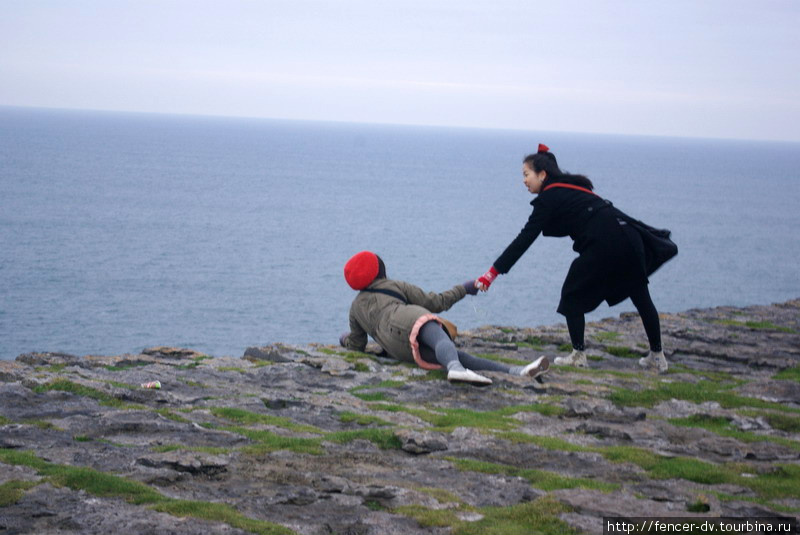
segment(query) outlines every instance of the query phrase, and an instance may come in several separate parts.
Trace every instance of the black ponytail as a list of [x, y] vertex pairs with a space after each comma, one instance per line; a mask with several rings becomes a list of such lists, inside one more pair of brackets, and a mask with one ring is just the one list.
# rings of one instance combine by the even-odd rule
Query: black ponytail
[[559, 167], [555, 155], [548, 151], [540, 150], [540, 152], [526, 156], [522, 162], [526, 164], [537, 173], [543, 171], [547, 172], [547, 177], [545, 181], [545, 185], [555, 182], [565, 182], [591, 190], [595, 189], [590, 179], [583, 175], [564, 173]]

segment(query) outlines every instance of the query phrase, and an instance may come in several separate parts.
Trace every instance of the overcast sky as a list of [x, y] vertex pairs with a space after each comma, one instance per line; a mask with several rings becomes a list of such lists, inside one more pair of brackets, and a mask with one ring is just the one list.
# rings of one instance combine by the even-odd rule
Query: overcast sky
[[329, 1], [185, 0], [0, 0], [0, 105], [50, 107], [407, 124], [800, 141], [800, 0], [540, 1], [333, 0]]

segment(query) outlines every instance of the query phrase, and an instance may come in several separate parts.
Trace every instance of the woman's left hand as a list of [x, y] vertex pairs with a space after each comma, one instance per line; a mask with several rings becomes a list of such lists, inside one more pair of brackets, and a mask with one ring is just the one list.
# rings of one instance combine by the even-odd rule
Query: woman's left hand
[[346, 332], [341, 335], [339, 339], [340, 346], [344, 347], [348, 347], [345, 344], [346, 337], [347, 338], [350, 334], [350, 332]]
[[496, 278], [499, 274], [493, 265], [485, 274], [478, 278], [476, 282], [476, 286], [482, 291], [486, 292], [492, 283]]

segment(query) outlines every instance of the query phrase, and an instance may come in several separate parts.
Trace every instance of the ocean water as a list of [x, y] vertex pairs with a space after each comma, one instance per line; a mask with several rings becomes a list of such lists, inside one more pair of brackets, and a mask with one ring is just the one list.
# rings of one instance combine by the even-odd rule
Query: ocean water
[[[354, 292], [343, 282], [342, 267], [351, 254], [367, 248], [382, 255], [390, 275], [438, 292], [483, 273], [523, 226], [532, 208], [521, 178], [521, 159], [542, 141], [552, 147], [563, 169], [586, 174], [595, 182], [597, 192], [628, 213], [655, 226], [670, 228], [681, 253], [651, 278], [651, 293], [660, 312], [723, 305], [765, 304], [800, 297], [800, 209], [800, 144], [757, 142], [397, 126], [0, 108], [0, 359], [11, 359], [27, 351], [62, 351], [78, 354], [120, 354], [162, 344], [189, 347], [212, 354], [240, 356], [247, 346], [270, 343], [333, 343], [348, 326], [347, 315]], [[563, 321], [555, 312], [563, 279], [573, 256], [570, 239], [539, 238], [508, 275], [499, 278], [488, 293], [463, 300], [444, 315], [465, 329], [488, 324], [530, 326]], [[603, 304], [589, 320], [634, 310], [627, 302], [611, 309]]]

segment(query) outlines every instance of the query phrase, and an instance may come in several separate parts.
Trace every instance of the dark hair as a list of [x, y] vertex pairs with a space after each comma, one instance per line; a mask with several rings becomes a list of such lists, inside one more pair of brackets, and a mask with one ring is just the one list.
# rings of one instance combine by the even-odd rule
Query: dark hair
[[380, 256], [376, 255], [377, 259], [378, 259], [379, 267], [378, 276], [377, 274], [376, 279], [385, 279], [386, 277], [386, 270], [385, 265], [383, 261]]
[[547, 184], [554, 182], [564, 182], [569, 183], [592, 190], [594, 189], [592, 182], [586, 176], [582, 175], [565, 173], [559, 167], [555, 156], [550, 151], [542, 151], [534, 154], [530, 154], [524, 158], [523, 163], [527, 165], [536, 172], [546, 171], [547, 177], [545, 181]]

